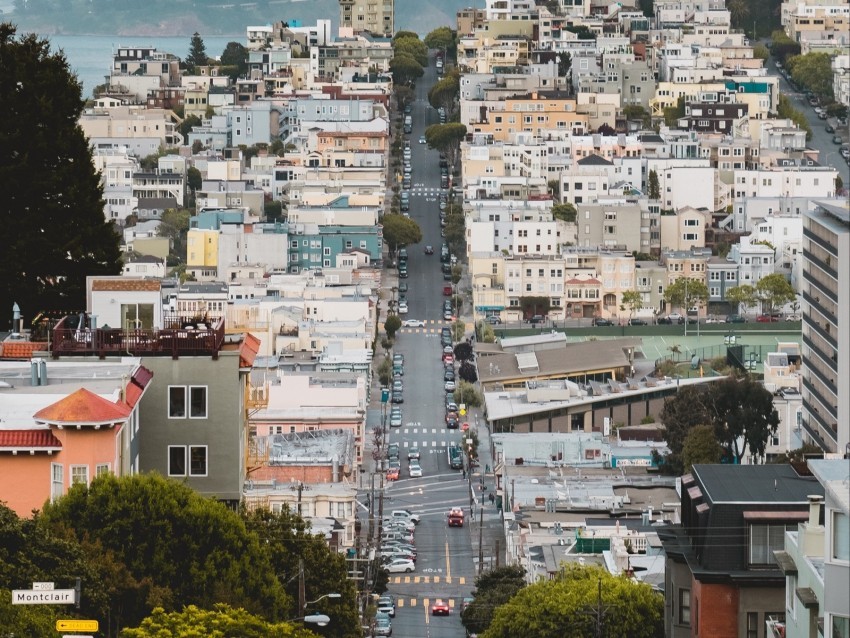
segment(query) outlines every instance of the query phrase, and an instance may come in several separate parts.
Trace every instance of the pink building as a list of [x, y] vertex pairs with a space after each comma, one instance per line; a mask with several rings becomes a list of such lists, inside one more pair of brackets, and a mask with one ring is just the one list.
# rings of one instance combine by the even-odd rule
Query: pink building
[[133, 438], [138, 429], [138, 404], [152, 378], [151, 372], [137, 363], [111, 364], [88, 362], [84, 372], [79, 367], [32, 362], [37, 371], [24, 377], [30, 384], [20, 384], [20, 371], [27, 369], [18, 362], [18, 386], [7, 382], [14, 369], [5, 362], [0, 371], [0, 499], [20, 516], [30, 516], [33, 510], [41, 509], [45, 502], [62, 496], [75, 483], [87, 483], [102, 473], [128, 474], [134, 469]]

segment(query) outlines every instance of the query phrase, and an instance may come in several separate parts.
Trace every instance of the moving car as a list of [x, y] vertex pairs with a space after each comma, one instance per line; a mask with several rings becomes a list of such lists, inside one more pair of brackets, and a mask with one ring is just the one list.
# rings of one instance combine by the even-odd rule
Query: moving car
[[422, 478], [423, 474], [421, 466], [417, 463], [410, 462], [409, 467], [409, 476], [412, 478]]
[[426, 143], [426, 139], [424, 135], [419, 137], [419, 144], [424, 144]]
[[455, 526], [462, 527], [464, 522], [464, 513], [462, 508], [452, 508], [448, 514], [448, 526]]
[[395, 617], [395, 600], [392, 595], [384, 594], [377, 600], [377, 611], [380, 613], [384, 613], [391, 617]]
[[412, 445], [408, 450], [408, 455], [407, 453], [408, 460], [419, 459], [420, 457], [420, 448], [416, 445]]
[[449, 604], [445, 601], [441, 599], [437, 599], [434, 603], [431, 608], [431, 614], [435, 616], [439, 615], [443, 615], [447, 616], [450, 615], [450, 609]]
[[434, 251], [433, 246], [429, 245], [426, 245], [424, 249], [424, 254], [429, 255], [433, 255]]
[[396, 559], [386, 565], [386, 570], [390, 573], [409, 573], [415, 571], [415, 563], [409, 559]]
[[402, 322], [402, 327], [425, 327], [426, 323], [422, 320], [412, 319], [408, 319]]

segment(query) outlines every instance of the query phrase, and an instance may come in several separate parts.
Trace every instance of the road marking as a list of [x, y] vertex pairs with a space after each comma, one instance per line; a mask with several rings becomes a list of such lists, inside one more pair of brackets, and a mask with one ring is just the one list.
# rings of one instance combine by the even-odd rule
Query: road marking
[[[466, 577], [461, 577], [453, 578], [448, 575], [444, 577], [440, 576], [429, 577], [429, 576], [415, 577], [415, 584], [453, 584], [466, 585]], [[410, 577], [401, 577], [398, 576], [391, 578], [389, 582], [396, 585], [405, 584], [409, 584]]]
[[424, 598], [426, 599], [423, 599], [423, 605], [425, 613], [425, 624], [429, 626], [430, 618], [428, 611], [429, 607], [429, 602], [430, 602], [428, 598]]
[[451, 568], [450, 561], [449, 544], [447, 539], [445, 544], [446, 564], [446, 578], [448, 583], [452, 582], [451, 581]]

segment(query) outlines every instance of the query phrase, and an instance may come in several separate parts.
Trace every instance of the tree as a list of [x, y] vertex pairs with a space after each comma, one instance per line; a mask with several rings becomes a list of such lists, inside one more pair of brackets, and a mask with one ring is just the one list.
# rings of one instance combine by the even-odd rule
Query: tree
[[459, 264], [455, 264], [457, 265], [452, 266], [451, 273], [451, 280], [453, 285], [457, 285], [462, 278], [463, 268]]
[[[469, 407], [477, 408], [481, 406], [483, 402], [482, 397], [471, 382], [461, 377], [454, 392], [454, 397], [456, 402], [465, 404]], [[471, 366], [471, 364], [467, 363], [464, 365]]]
[[456, 70], [452, 70], [435, 84], [431, 88], [428, 93], [428, 101], [434, 109], [444, 108], [448, 115], [453, 109], [455, 102], [459, 95], [459, 74]]
[[463, 341], [456, 344], [454, 348], [454, 356], [456, 360], [463, 362], [472, 360], [474, 357], [474, 353], [472, 345], [467, 342]]
[[480, 634], [487, 630], [492, 620], [495, 609], [511, 600], [517, 593], [526, 586], [525, 575], [525, 569], [520, 566], [504, 566], [486, 571], [476, 578], [474, 593], [474, 599], [462, 613], [461, 619], [464, 626], [469, 634], [475, 633]]
[[453, 174], [454, 168], [458, 161], [460, 143], [466, 136], [467, 130], [465, 125], [455, 122], [450, 122], [446, 124], [435, 124], [426, 128], [425, 133], [425, 137], [430, 147], [437, 150], [445, 155], [449, 165], [449, 173]]
[[661, 467], [666, 474], [681, 475], [684, 469], [682, 457], [685, 442], [688, 434], [693, 427], [701, 425], [709, 425], [711, 422], [704, 404], [704, 387], [688, 385], [679, 389], [676, 394], [666, 399], [659, 415], [659, 419], [663, 427], [664, 439], [670, 451], [663, 459]]
[[452, 336], [454, 341], [460, 341], [464, 338], [466, 329], [465, 323], [461, 320], [457, 320], [452, 323], [451, 328]]
[[430, 49], [440, 49], [447, 50], [455, 45], [455, 34], [448, 26], [443, 26], [435, 29], [426, 35], [424, 39], [426, 46]]
[[459, 315], [463, 306], [463, 297], [458, 294], [454, 294], [451, 298], [451, 303], [455, 310], [455, 314]]
[[463, 361], [459, 368], [459, 377], [464, 381], [473, 384], [478, 380], [476, 368], [470, 361]]
[[707, 286], [703, 281], [682, 276], [677, 279], [666, 287], [664, 291], [664, 297], [665, 301], [673, 306], [686, 310], [694, 306], [706, 305], [709, 296]]
[[425, 73], [422, 65], [415, 59], [404, 52], [393, 57], [389, 63], [390, 71], [392, 72], [394, 81], [401, 85], [410, 83], [421, 77]]
[[[536, 638], [562, 638], [566, 626], [572, 638], [594, 638], [601, 635], [610, 638], [653, 638], [664, 635], [663, 598], [646, 583], [636, 583], [626, 575], [614, 576], [602, 567], [569, 563], [562, 565], [561, 571], [554, 579], [538, 582], [521, 589], [506, 603], [493, 609], [492, 622], [481, 638], [500, 638], [504, 636], [532, 636]], [[597, 626], [600, 613], [603, 627]]]
[[197, 115], [191, 114], [184, 119], [177, 127], [180, 134], [181, 134], [185, 140], [194, 127], [201, 125], [202, 121]]
[[753, 57], [760, 59], [766, 63], [770, 56], [770, 50], [764, 45], [758, 42], [753, 48]]
[[247, 48], [238, 42], [233, 41], [227, 44], [221, 55], [220, 60], [221, 65], [233, 68], [235, 72], [231, 76], [234, 80], [239, 77], [247, 75], [248, 69], [248, 52]]
[[571, 203], [565, 203], [561, 204], [554, 204], [552, 207], [552, 214], [554, 219], [564, 221], [569, 223], [573, 223], [576, 221], [577, 213], [576, 207]]
[[690, 472], [693, 464], [715, 464], [721, 461], [723, 449], [716, 439], [713, 427], [709, 425], [698, 425], [691, 428], [686, 436], [682, 452], [682, 460], [685, 473]]
[[661, 196], [660, 185], [658, 175], [656, 170], [652, 169], [649, 173], [647, 183], [648, 198], [652, 200], [659, 200]]
[[70, 70], [63, 53], [51, 53], [48, 40], [32, 35], [17, 37], [15, 28], [9, 22], [0, 25], [0, 109], [4, 116], [0, 125], [0, 183], [3, 195], [0, 205], [0, 225], [4, 232], [0, 250], [0, 329], [8, 326], [13, 304], [18, 303], [24, 317], [33, 317], [40, 310], [80, 310], [85, 308], [86, 276], [116, 275], [121, 272], [120, 239], [111, 222], [105, 220], [103, 194], [99, 176], [94, 168], [90, 144], [77, 123], [83, 107], [80, 83]]
[[419, 226], [413, 219], [397, 214], [389, 214], [384, 216], [383, 221], [383, 236], [384, 240], [388, 245], [392, 253], [396, 252], [397, 248], [419, 243], [422, 239], [422, 232]]
[[393, 89], [399, 111], [403, 111], [407, 104], [412, 104], [415, 100], [415, 91], [408, 86], [400, 85], [395, 87]]
[[747, 284], [743, 284], [731, 288], [726, 291], [726, 297], [733, 306], [733, 311], [738, 312], [742, 305], [744, 308], [744, 313], [749, 308], [755, 305], [757, 301], [757, 296], [755, 288]]
[[203, 178], [200, 170], [193, 166], [190, 166], [187, 170], [187, 185], [193, 195], [202, 187]]
[[397, 331], [401, 328], [401, 319], [397, 315], [393, 314], [393, 315], [388, 316], [384, 324], [384, 328], [386, 333], [388, 337], [392, 339]]
[[230, 510], [223, 504], [202, 497], [186, 486], [152, 473], [119, 478], [112, 475], [99, 476], [88, 486], [78, 483], [61, 499], [44, 505], [43, 522], [54, 533], [79, 542], [85, 541], [90, 561], [97, 564], [106, 557], [119, 569], [102, 574], [104, 590], [109, 593], [111, 615], [126, 625], [138, 624], [156, 605], [171, 608], [192, 604], [207, 608], [218, 602], [239, 606], [270, 620], [284, 618], [292, 609], [292, 601], [284, 592], [270, 563], [268, 548], [260, 545], [260, 537], [247, 529], [239, 514]]
[[679, 119], [685, 117], [685, 97], [680, 95], [675, 106], [665, 107], [663, 110], [663, 115], [665, 123], [668, 127], [676, 127]]
[[597, 133], [604, 136], [612, 136], [616, 135], [616, 130], [608, 124], [604, 123], [597, 128]]
[[641, 293], [635, 290], [628, 290], [623, 292], [622, 297], [622, 305], [630, 310], [630, 317], [632, 317], [635, 313], [643, 308], [643, 301]]
[[463, 215], [459, 213], [454, 213], [447, 216], [446, 221], [446, 226], [444, 231], [446, 243], [449, 245], [450, 251], [454, 254], [459, 254], [465, 252], [466, 243], [465, 230], [465, 219]]
[[790, 66], [791, 78], [798, 84], [810, 90], [821, 97], [829, 100], [833, 100], [833, 77], [831, 67], [831, 55], [827, 53], [811, 52], [801, 55], [795, 56], [786, 60], [786, 64]]
[[806, 131], [806, 140], [811, 140], [813, 134], [811, 127], [805, 114], [793, 107], [792, 103], [786, 95], [780, 93], [777, 108], [777, 113], [780, 118], [786, 118], [791, 119], [798, 128]]
[[525, 296], [520, 299], [520, 305], [524, 317], [528, 318], [535, 315], [547, 315], [551, 307], [551, 301], [549, 297], [537, 296]]
[[799, 43], [789, 37], [783, 29], [777, 29], [771, 35], [771, 48], [770, 46], [771, 55], [779, 61], [784, 64], [788, 57], [799, 55], [801, 51], [801, 47]]
[[756, 285], [756, 295], [762, 304], [764, 312], [770, 313], [779, 308], [792, 301], [796, 298], [796, 294], [793, 288], [782, 273], [772, 273], [760, 279]]
[[195, 32], [192, 36], [190, 43], [189, 53], [186, 60], [186, 65], [193, 73], [197, 67], [205, 66], [209, 63], [209, 59], [207, 55], [204, 42], [198, 32]]
[[763, 457], [768, 439], [774, 434], [779, 423], [778, 413], [774, 407], [772, 393], [748, 375], [741, 378], [727, 377], [723, 380], [711, 383], [705, 405], [714, 428], [715, 436], [724, 449], [726, 457], [740, 463], [746, 451], [757, 457]]
[[155, 608], [149, 616], [143, 620], [139, 627], [124, 629], [119, 638], [159, 638], [163, 636], [226, 636], [237, 635], [241, 638], [317, 638], [317, 634], [309, 630], [286, 623], [270, 623], [242, 609], [235, 609], [225, 604], [216, 604], [213, 609], [200, 609], [194, 605], [186, 606], [180, 611], [167, 612], [161, 607]]
[[170, 239], [170, 254], [176, 258], [180, 263], [185, 263], [186, 259], [187, 243], [187, 236], [191, 214], [190, 210], [184, 209], [167, 209], [163, 212], [157, 232], [158, 236]]
[[558, 54], [558, 76], [565, 78], [569, 76], [571, 69], [572, 63], [572, 59], [571, 54], [566, 52], [562, 52]]
[[428, 65], [428, 53], [426, 45], [417, 37], [409, 36], [411, 37], [394, 38], [393, 43], [393, 47], [394, 55], [399, 55], [403, 54], [408, 55], [418, 62], [422, 68]]

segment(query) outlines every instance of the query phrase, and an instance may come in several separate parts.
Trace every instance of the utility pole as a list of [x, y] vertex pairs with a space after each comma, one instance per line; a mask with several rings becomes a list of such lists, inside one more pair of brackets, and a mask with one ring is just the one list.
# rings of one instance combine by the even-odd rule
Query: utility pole
[[598, 585], [597, 607], [596, 620], [596, 634], [597, 638], [602, 638], [603, 618], [603, 613], [601, 591], [602, 593], [602, 582], [599, 578]]
[[299, 559], [299, 575], [298, 594], [299, 614], [299, 618], [303, 618], [305, 614], [306, 602], [305, 582], [304, 573], [304, 563], [303, 559]]
[[482, 500], [482, 504], [480, 508], [479, 531], [478, 573], [479, 577], [483, 571], [483, 533], [484, 515], [483, 498]]
[[500, 566], [500, 539], [497, 538], [495, 541], [495, 566], [497, 570]]
[[369, 511], [368, 544], [370, 547], [374, 536], [374, 523], [375, 519], [374, 515], [375, 495], [375, 473], [371, 472], [371, 488], [369, 500]]

